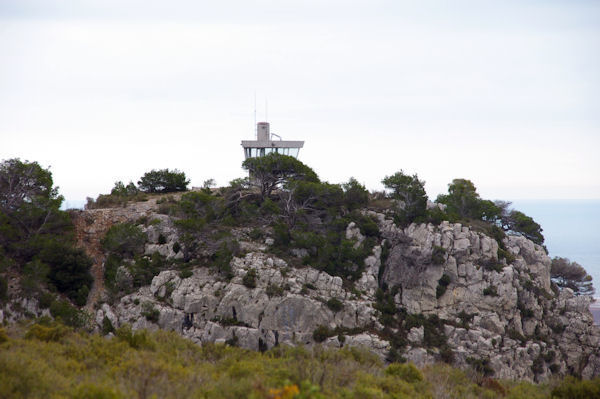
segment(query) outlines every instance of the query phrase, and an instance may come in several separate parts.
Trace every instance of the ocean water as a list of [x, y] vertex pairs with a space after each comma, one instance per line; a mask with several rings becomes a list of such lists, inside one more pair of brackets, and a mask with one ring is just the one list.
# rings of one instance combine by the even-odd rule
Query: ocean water
[[521, 211], [531, 217], [542, 226], [545, 244], [551, 257], [560, 256], [575, 261], [585, 268], [588, 274], [592, 276], [596, 292], [595, 297], [600, 299], [600, 200], [514, 200], [512, 207]]

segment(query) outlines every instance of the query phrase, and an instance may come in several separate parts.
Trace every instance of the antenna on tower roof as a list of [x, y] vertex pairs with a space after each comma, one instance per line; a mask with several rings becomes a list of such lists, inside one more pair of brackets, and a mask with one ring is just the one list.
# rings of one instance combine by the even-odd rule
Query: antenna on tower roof
[[254, 92], [254, 122], [255, 138], [257, 138], [257, 102], [256, 89]]
[[265, 99], [265, 121], [268, 121], [268, 104], [266, 96]]

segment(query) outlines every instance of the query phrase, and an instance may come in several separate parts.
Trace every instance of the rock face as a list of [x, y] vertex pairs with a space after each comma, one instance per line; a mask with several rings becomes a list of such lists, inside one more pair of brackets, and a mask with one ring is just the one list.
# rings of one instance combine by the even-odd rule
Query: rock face
[[[307, 266], [300, 268], [291, 267], [287, 262], [269, 253], [271, 242], [241, 242], [240, 246], [248, 251], [245, 256], [233, 259], [230, 264], [234, 277], [228, 281], [221, 278], [209, 267], [196, 267], [191, 276], [182, 279], [178, 271], [163, 271], [152, 280], [152, 284], [122, 298], [111, 307], [104, 303], [97, 311], [95, 319], [100, 327], [106, 317], [114, 327], [128, 322], [135, 328], [161, 328], [174, 330], [196, 342], [226, 342], [257, 350], [263, 350], [280, 344], [311, 345], [317, 340], [328, 346], [364, 346], [385, 358], [393, 347], [392, 338], [402, 336], [404, 344], [396, 347], [402, 356], [420, 365], [449, 358], [459, 366], [483, 365], [499, 378], [544, 380], [554, 373], [573, 373], [588, 377], [600, 374], [600, 334], [588, 309], [590, 298], [575, 296], [571, 290], [554, 291], [550, 279], [550, 260], [541, 247], [522, 237], [508, 236], [502, 244], [515, 260], [499, 259], [497, 240], [458, 224], [442, 223], [438, 226], [413, 224], [402, 230], [382, 214], [366, 212], [377, 221], [381, 232], [381, 239], [365, 262], [363, 275], [352, 287], [335, 277]], [[399, 312], [421, 321], [407, 330], [382, 325], [377, 303], [380, 286], [393, 293], [393, 302]], [[169, 257], [177, 257], [169, 245], [176, 241], [176, 233], [166, 216], [147, 232], [151, 242], [145, 250], [150, 253], [156, 250]], [[364, 238], [352, 223], [346, 230], [346, 237], [358, 242]], [[444, 344], [444, 350], [431, 344], [433, 331]], [[243, 279], [253, 269], [257, 276], [253, 284]], [[159, 234], [166, 236], [163, 244], [158, 243]], [[436, 320], [437, 330], [432, 330], [431, 320]]]

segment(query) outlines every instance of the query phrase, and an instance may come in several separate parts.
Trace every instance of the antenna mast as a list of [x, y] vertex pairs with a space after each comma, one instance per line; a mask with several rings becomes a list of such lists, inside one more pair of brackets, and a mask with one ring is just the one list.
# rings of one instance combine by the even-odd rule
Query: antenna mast
[[253, 125], [255, 132], [255, 138], [257, 138], [257, 102], [256, 89], [254, 92], [254, 127]]

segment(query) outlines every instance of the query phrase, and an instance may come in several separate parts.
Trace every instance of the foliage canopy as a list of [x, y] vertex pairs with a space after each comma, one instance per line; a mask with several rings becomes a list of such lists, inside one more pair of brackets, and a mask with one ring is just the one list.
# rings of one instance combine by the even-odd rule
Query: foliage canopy
[[257, 186], [260, 190], [262, 198], [269, 197], [275, 188], [293, 180], [301, 180], [311, 182], [319, 182], [318, 176], [312, 169], [293, 157], [275, 153], [271, 153], [265, 156], [249, 158], [244, 161], [242, 165], [244, 169], [249, 171], [251, 177], [250, 184]]
[[566, 258], [558, 257], [552, 258], [551, 269], [551, 279], [561, 288], [569, 288], [573, 290], [576, 295], [593, 295], [595, 291], [592, 284], [592, 278], [581, 265]]
[[186, 191], [189, 182], [186, 178], [185, 173], [177, 170], [162, 169], [160, 170], [153, 170], [144, 174], [138, 182], [139, 190], [150, 193], [162, 193]]

